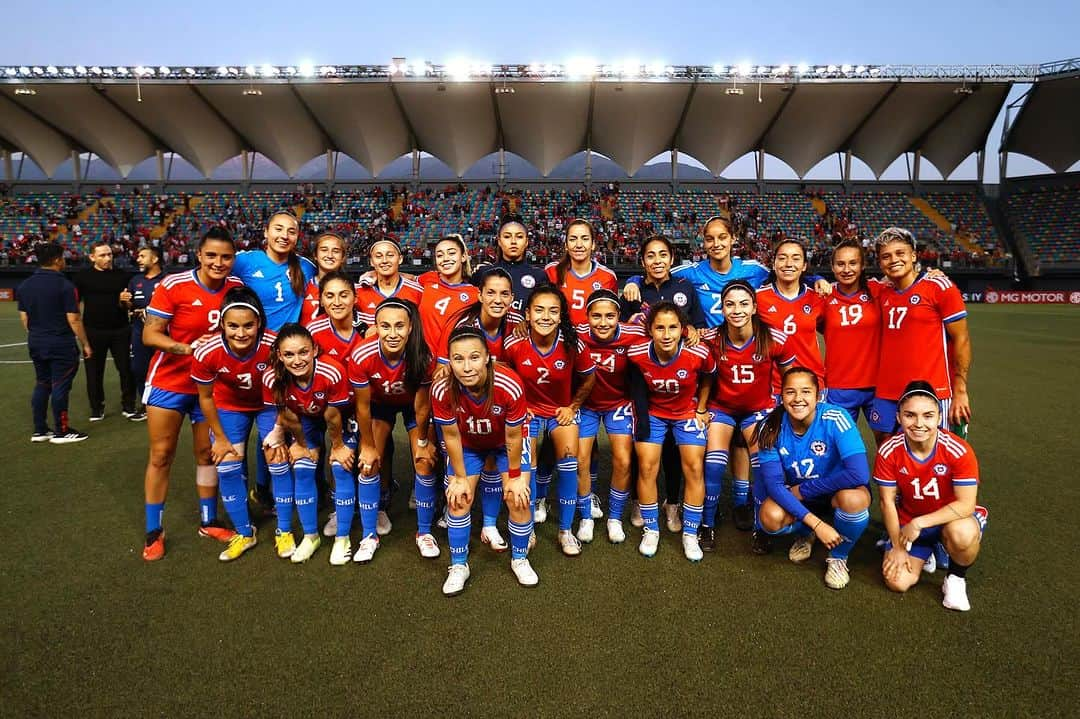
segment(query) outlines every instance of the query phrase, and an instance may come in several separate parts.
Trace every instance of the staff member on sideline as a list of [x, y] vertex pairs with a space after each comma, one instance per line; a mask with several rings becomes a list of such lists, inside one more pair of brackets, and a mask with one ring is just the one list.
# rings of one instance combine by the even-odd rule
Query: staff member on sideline
[[142, 341], [142, 335], [147, 307], [155, 289], [164, 276], [161, 249], [153, 246], [146, 246], [139, 249], [137, 256], [137, 263], [142, 274], [135, 275], [129, 282], [127, 287], [120, 295], [121, 304], [128, 309], [131, 325], [131, 366], [137, 402], [135, 415], [129, 418], [133, 421], [145, 421], [146, 416], [142, 398], [145, 388], [145, 381], [153, 351], [145, 346]]
[[[61, 444], [84, 441], [88, 436], [68, 425], [68, 400], [72, 382], [78, 370], [79, 352], [75, 339], [82, 343], [82, 356], [89, 360], [92, 354], [79, 312], [77, 290], [62, 274], [65, 264], [62, 247], [57, 243], [48, 243], [36, 248], [40, 268], [17, 288], [18, 308], [23, 327], [28, 333], [28, 349], [36, 373], [36, 382], [31, 401], [34, 425], [31, 441]], [[46, 416], [50, 395], [54, 418], [54, 431], [49, 431]]]
[[89, 258], [93, 268], [77, 273], [73, 279], [84, 307], [84, 319], [87, 335], [96, 351], [86, 359], [87, 388], [91, 423], [105, 419], [104, 373], [107, 356], [111, 352], [120, 380], [122, 414], [129, 419], [136, 417], [134, 380], [131, 372], [130, 343], [130, 327], [126, 309], [121, 305], [120, 295], [127, 287], [128, 273], [113, 268], [113, 252], [108, 242], [96, 242], [91, 246]]

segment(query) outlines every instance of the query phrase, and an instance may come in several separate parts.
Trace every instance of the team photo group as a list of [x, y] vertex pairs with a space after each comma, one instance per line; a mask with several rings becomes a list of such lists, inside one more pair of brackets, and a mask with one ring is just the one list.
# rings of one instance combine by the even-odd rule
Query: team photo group
[[[256, 518], [274, 526], [272, 552], [293, 563], [309, 561], [326, 538], [330, 565], [376, 562], [381, 538], [394, 530], [387, 509], [397, 485], [411, 485], [407, 526], [421, 558], [451, 562], [441, 591], [454, 597], [467, 587], [474, 508], [482, 519], [481, 550], [509, 554], [513, 577], [525, 588], [539, 585], [529, 554], [554, 551], [577, 558], [598, 538], [619, 545], [632, 533], [643, 558], [657, 554], [662, 530], [681, 534], [682, 552], [691, 563], [719, 550], [716, 530], [727, 509], [755, 555], [784, 544], [793, 563], [807, 562], [817, 542], [825, 547], [824, 584], [839, 591], [849, 583], [848, 557], [856, 542], [878, 542], [884, 587], [903, 593], [936, 567], [944, 569], [943, 606], [968, 611], [966, 574], [978, 555], [988, 512], [977, 503], [978, 465], [965, 433], [972, 413], [966, 380], [973, 356], [962, 295], [944, 273], [919, 266], [913, 234], [889, 227], [869, 246], [843, 240], [831, 252], [831, 279], [810, 275], [804, 246], [788, 239], [773, 247], [771, 267], [735, 256], [738, 239], [727, 216], [710, 217], [699, 229], [703, 261], [681, 265], [672, 239], [656, 234], [640, 243], [639, 272], [620, 288], [615, 273], [595, 260], [601, 238], [587, 219], [567, 223], [562, 258], [542, 268], [528, 262], [529, 229], [519, 216], [502, 217], [497, 230], [498, 261], [473, 268], [466, 240], [451, 234], [432, 245], [433, 270], [416, 276], [401, 272], [402, 250], [391, 237], [368, 247], [369, 268], [357, 281], [345, 272], [347, 242], [332, 232], [310, 238], [311, 259], [299, 253], [300, 223], [286, 210], [268, 219], [263, 250], [238, 251], [229, 232], [214, 226], [199, 238], [194, 269], [166, 274], [155, 247], [139, 251], [140, 272], [114, 303], [138, 317], [133, 388], [124, 387], [125, 415], [146, 422], [150, 444], [145, 476], [145, 561], [166, 555], [165, 502], [180, 435], [191, 428], [200, 516], [197, 532], [224, 543], [220, 561], [234, 561], [257, 546]], [[57, 244], [38, 250], [40, 269], [18, 298], [39, 380], [34, 399], [35, 441], [79, 440], [53, 396], [55, 427], [45, 423], [50, 389], [72, 380], [50, 364], [78, 352], [103, 364], [104, 352], [78, 323], [79, 296], [60, 274], [65, 262]], [[408, 435], [395, 449], [411, 458], [412, 477], [392, 476], [398, 416]], [[534, 524], [558, 521], [557, 548], [538, 544]], [[865, 535], [875, 493], [884, 529]], [[873, 432], [872, 460], [856, 423], [861, 412]], [[47, 353], [40, 337], [48, 312], [55, 313]], [[39, 300], [47, 283], [67, 299], [58, 303]], [[882, 277], [868, 277], [868, 261], [877, 265]], [[597, 478], [601, 458], [611, 477]], [[219, 499], [229, 522], [218, 519]]]

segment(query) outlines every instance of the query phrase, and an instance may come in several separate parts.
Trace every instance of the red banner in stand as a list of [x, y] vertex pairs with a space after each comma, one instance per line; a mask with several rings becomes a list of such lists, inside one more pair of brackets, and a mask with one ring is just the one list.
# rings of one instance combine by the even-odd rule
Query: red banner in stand
[[984, 302], [992, 304], [1080, 304], [1080, 291], [1003, 291], [987, 289], [984, 295]]
[[14, 290], [11, 288], [0, 288], [0, 301], [14, 301]]

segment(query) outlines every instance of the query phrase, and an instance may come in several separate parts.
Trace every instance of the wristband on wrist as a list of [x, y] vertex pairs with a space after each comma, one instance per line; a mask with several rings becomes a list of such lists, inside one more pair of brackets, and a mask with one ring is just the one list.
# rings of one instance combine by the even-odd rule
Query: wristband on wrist
[[520, 478], [521, 474], [521, 470], [519, 466], [518, 468], [512, 468], [508, 470], [508, 476], [511, 480]]

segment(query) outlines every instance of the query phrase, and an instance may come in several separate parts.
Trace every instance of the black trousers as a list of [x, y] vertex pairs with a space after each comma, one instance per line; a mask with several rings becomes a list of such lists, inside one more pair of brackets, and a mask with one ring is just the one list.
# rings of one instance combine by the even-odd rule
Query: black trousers
[[85, 360], [87, 379], [87, 389], [91, 415], [102, 415], [105, 409], [104, 376], [107, 354], [111, 354], [120, 379], [121, 389], [121, 405], [123, 412], [135, 412], [135, 385], [131, 367], [130, 347], [131, 335], [130, 326], [115, 329], [86, 328], [87, 337], [92, 350], [92, 357]]

